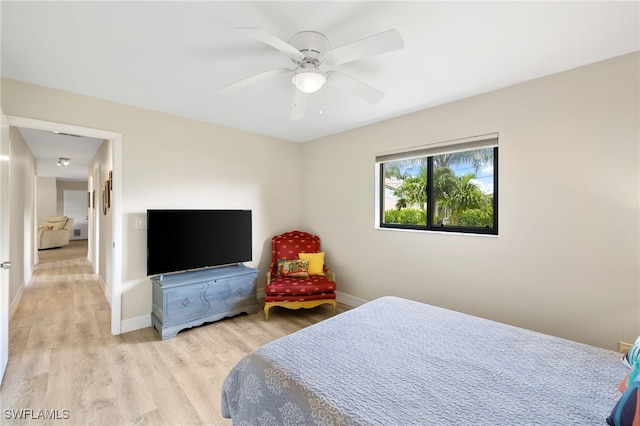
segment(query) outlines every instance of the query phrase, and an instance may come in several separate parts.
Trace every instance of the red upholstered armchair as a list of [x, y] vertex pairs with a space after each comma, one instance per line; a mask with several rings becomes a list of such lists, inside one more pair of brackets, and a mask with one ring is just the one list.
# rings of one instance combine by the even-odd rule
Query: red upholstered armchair
[[[265, 319], [268, 319], [269, 309], [274, 306], [279, 306], [291, 309], [311, 308], [324, 304], [331, 304], [335, 315], [337, 303], [335, 291], [336, 287], [332, 272], [324, 263], [324, 253], [320, 251], [320, 237], [301, 231], [292, 231], [272, 238], [272, 262], [267, 273], [267, 283], [265, 289], [265, 305], [264, 309]], [[308, 261], [307, 270], [305, 273], [303, 266]], [[302, 262], [291, 262], [304, 258]]]

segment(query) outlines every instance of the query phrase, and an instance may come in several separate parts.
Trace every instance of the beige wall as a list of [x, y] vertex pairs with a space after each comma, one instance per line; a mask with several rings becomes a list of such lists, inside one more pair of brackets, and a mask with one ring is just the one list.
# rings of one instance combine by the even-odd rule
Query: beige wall
[[[339, 291], [367, 300], [390, 294], [402, 296], [616, 350], [618, 340], [632, 342], [640, 333], [640, 246], [639, 57], [636, 53], [500, 90], [304, 144], [303, 149], [303, 183], [313, 190], [313, 197], [305, 197], [302, 207], [303, 227], [322, 235], [328, 263], [336, 271]], [[374, 229], [375, 190], [374, 161], [375, 153], [495, 132], [499, 132], [499, 237], [488, 237], [379, 230]]]
[[[113, 201], [122, 203], [123, 237], [116, 244], [122, 244], [122, 277], [113, 277], [122, 281], [122, 320], [128, 320], [150, 315], [151, 309], [151, 287], [146, 275], [146, 230], [135, 229], [135, 218], [146, 215], [146, 208], [240, 208], [253, 210], [253, 261], [247, 265], [260, 268], [259, 285], [263, 285], [266, 269], [270, 260], [270, 240], [273, 235], [298, 227], [300, 222], [300, 205], [290, 197], [301, 191], [300, 172], [300, 144], [239, 131], [120, 104], [11, 80], [2, 79], [2, 107], [5, 114], [122, 133], [122, 168], [120, 177], [122, 188], [122, 199]], [[100, 251], [110, 249], [108, 244], [102, 246]]]
[[37, 176], [36, 178], [37, 186], [36, 184], [37, 198], [36, 208], [37, 214], [37, 224], [43, 224], [48, 216], [53, 216], [58, 214], [57, 199], [57, 183], [55, 177], [45, 177]]
[[17, 295], [22, 292], [31, 275], [32, 266], [34, 262], [33, 247], [36, 227], [35, 218], [34, 194], [36, 162], [19, 131], [15, 128], [11, 128], [9, 133], [11, 150], [10, 175], [10, 196], [11, 200], [10, 213], [10, 226], [11, 232], [9, 257], [12, 263], [12, 267], [9, 276], [9, 299], [11, 304], [15, 299]]
[[112, 145], [112, 141], [105, 141], [100, 146], [89, 166], [91, 176], [95, 177], [91, 190], [95, 192], [95, 203], [90, 211], [91, 215], [92, 226], [95, 226], [97, 233], [93, 234], [92, 243], [100, 240], [102, 249], [98, 250], [97, 257], [93, 263], [94, 271], [99, 274], [102, 284], [106, 286], [105, 291], [107, 297], [111, 305], [111, 296], [113, 292], [112, 270], [113, 262], [112, 251], [107, 249], [111, 245], [113, 230], [113, 204], [108, 204], [106, 214], [104, 214], [104, 201], [103, 194], [106, 190], [106, 182], [109, 178], [109, 172], [113, 170]]
[[[122, 318], [126, 320], [150, 314], [152, 289], [145, 275], [145, 230], [135, 229], [135, 220], [149, 208], [248, 208], [254, 210], [254, 267], [260, 268], [259, 285], [263, 285], [265, 269], [269, 261], [271, 236], [299, 226], [321, 235], [328, 262], [337, 274], [340, 292], [367, 300], [390, 293], [614, 349], [618, 341], [632, 341], [640, 332], [639, 240], [640, 186], [638, 54], [633, 54], [329, 137], [302, 145], [10, 80], [3, 80], [2, 107], [6, 114], [106, 130], [122, 133], [122, 201], [123, 227], [122, 282]], [[482, 237], [376, 230], [374, 226], [374, 155], [379, 152], [493, 132], [500, 133], [500, 236]], [[290, 194], [301, 194], [302, 204], [292, 201]]]

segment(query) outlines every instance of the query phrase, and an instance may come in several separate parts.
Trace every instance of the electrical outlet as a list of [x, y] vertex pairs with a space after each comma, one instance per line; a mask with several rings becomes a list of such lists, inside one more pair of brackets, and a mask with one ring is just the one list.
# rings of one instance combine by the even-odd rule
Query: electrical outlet
[[625, 353], [631, 348], [632, 344], [624, 342], [619, 342], [618, 345], [618, 351], [621, 353]]

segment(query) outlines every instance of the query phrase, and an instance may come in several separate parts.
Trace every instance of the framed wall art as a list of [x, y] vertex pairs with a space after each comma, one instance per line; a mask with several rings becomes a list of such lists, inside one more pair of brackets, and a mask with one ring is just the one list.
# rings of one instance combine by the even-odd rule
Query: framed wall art
[[110, 181], [106, 181], [105, 184], [106, 202], [107, 209], [111, 207], [111, 198]]

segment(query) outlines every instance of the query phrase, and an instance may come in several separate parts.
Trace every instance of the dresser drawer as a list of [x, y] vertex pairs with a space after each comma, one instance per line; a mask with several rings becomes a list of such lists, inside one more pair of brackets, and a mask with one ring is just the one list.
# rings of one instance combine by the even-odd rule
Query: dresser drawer
[[232, 308], [244, 306], [256, 303], [256, 289], [255, 276], [247, 276], [239, 278], [230, 279], [228, 284], [229, 286], [229, 294], [225, 301], [228, 308]]
[[228, 285], [228, 280], [224, 279], [214, 280], [208, 282], [204, 295], [205, 302], [207, 303], [207, 313], [223, 312], [227, 310], [227, 306], [225, 302], [230, 293], [230, 289]]
[[204, 293], [207, 287], [207, 284], [197, 284], [191, 286], [172, 289], [166, 292], [164, 300], [165, 304], [164, 315], [164, 323], [169, 324], [179, 322], [185, 319], [196, 318], [205, 314], [209, 306], [204, 299]]

